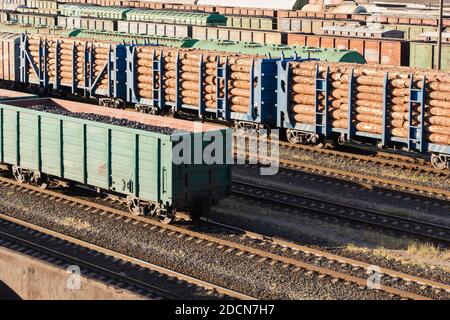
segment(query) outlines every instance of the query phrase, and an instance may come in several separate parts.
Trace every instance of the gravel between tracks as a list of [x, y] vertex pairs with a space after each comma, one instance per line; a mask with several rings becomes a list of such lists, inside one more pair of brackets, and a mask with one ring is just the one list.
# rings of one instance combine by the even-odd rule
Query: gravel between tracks
[[[359, 260], [444, 283], [450, 284], [450, 276], [448, 272], [432, 264], [422, 263], [422, 259], [413, 257], [406, 263], [374, 254], [374, 250], [380, 249], [394, 253], [408, 250], [411, 241], [406, 238], [401, 238], [370, 230], [357, 228], [352, 223], [336, 223], [336, 219], [329, 219], [325, 221], [309, 218], [305, 215], [256, 205], [252, 203], [237, 205], [243, 200], [238, 197], [233, 197], [227, 200], [222, 201], [220, 206], [215, 209], [211, 217], [216, 220], [249, 230], [268, 235], [297, 242]], [[392, 194], [378, 191], [374, 189], [369, 190], [362, 188], [348, 186], [344, 187], [345, 182], [340, 182], [338, 186], [316, 177], [310, 181], [307, 174], [296, 175], [280, 174], [276, 176], [262, 177], [258, 175], [258, 170], [252, 166], [234, 168], [233, 175], [246, 178], [253, 177], [254, 182], [261, 183], [266, 182], [292, 192], [306, 193], [311, 191], [316, 196], [323, 197], [328, 200], [338, 199], [342, 202], [366, 204], [370, 203], [374, 205], [372, 209], [383, 209], [390, 205], [406, 212], [416, 210], [415, 215], [420, 215], [421, 219], [435, 222], [445, 215], [442, 211], [442, 205], [427, 204], [402, 197], [398, 198]], [[360, 247], [368, 250], [349, 250], [349, 246]], [[425, 206], [429, 206], [429, 210], [421, 211]], [[239, 205], [239, 213], [235, 211]]]
[[431, 173], [411, 172], [406, 171], [403, 169], [380, 165], [374, 165], [373, 163], [361, 161], [352, 160], [337, 156], [335, 157], [305, 150], [291, 149], [280, 147], [280, 157], [284, 159], [298, 161], [315, 165], [320, 164], [321, 166], [374, 176], [387, 178], [392, 180], [410, 183], [415, 185], [419, 185], [440, 188], [446, 190], [450, 190], [450, 181], [448, 177], [435, 175]]
[[153, 232], [147, 227], [126, 223], [122, 220], [109, 219], [58, 203], [47, 201], [32, 195], [20, 193], [18, 197], [17, 192], [2, 186], [0, 190], [0, 209], [4, 212], [28, 221], [90, 242], [138, 258], [211, 282], [260, 298], [291, 299], [388, 299], [393, 297], [381, 292], [359, 288], [353, 284], [345, 284], [341, 282], [334, 283], [328, 278], [321, 279], [313, 275], [308, 277], [300, 272], [292, 272], [280, 265], [273, 266], [263, 263], [259, 263], [245, 255], [239, 256], [234, 253], [227, 253], [222, 249], [181, 239], [174, 236], [169, 236], [165, 233]]

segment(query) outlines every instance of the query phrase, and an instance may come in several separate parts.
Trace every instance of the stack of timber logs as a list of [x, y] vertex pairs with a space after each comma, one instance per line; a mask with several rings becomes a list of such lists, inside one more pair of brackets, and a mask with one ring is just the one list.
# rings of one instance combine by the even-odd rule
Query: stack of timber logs
[[[383, 110], [386, 103], [387, 126], [392, 136], [404, 138], [408, 137], [410, 101], [410, 89], [423, 89], [423, 81], [425, 77], [426, 94], [424, 122], [426, 137], [430, 142], [441, 144], [450, 144], [450, 77], [447, 73], [428, 70], [403, 67], [388, 67], [377, 65], [361, 65], [312, 61], [292, 63], [291, 107], [296, 121], [300, 123], [309, 124], [315, 124], [316, 98], [318, 112], [324, 111], [326, 100], [324, 94], [315, 92], [315, 83], [316, 77], [322, 79], [328, 74], [330, 86], [328, 101], [330, 124], [335, 128], [348, 128], [349, 104], [352, 103], [353, 109], [351, 122], [358, 131], [376, 134], [381, 134], [383, 130]], [[420, 126], [421, 116], [419, 103], [412, 103], [412, 126]], [[353, 72], [353, 83], [349, 84]], [[348, 101], [351, 95], [353, 101]]]
[[[138, 96], [149, 99], [153, 99], [153, 88], [157, 90], [163, 81], [164, 101], [176, 102], [177, 95], [183, 105], [200, 106], [200, 101], [208, 108], [217, 108], [217, 89], [220, 88], [219, 96], [223, 98], [225, 84], [223, 78], [217, 78], [217, 66], [223, 68], [227, 60], [229, 78], [228, 83], [228, 101], [232, 111], [245, 113], [249, 111], [250, 97], [250, 74], [253, 61], [251, 57], [244, 58], [232, 54], [186, 49], [158, 48], [146, 46], [136, 47], [136, 64]], [[163, 65], [163, 75], [154, 76], [153, 64], [154, 60], [162, 61]], [[154, 87], [152, 81], [156, 82]]]
[[[36, 67], [40, 65], [42, 70], [47, 70], [46, 76], [51, 82], [55, 82], [57, 76], [60, 83], [68, 86], [72, 85], [74, 76], [77, 84], [89, 86], [97, 77], [101, 75], [98, 84], [98, 89], [107, 89], [109, 80], [106, 72], [102, 72], [109, 61], [111, 49], [109, 43], [91, 42], [80, 40], [74, 40], [62, 38], [54, 38], [50, 37], [46, 38], [30, 37], [28, 41], [28, 51]], [[28, 73], [30, 82], [38, 82], [38, 78], [30, 65], [28, 69]], [[39, 58], [39, 51], [41, 51], [41, 61]], [[92, 64], [92, 70], [89, 68]], [[58, 65], [56, 62], [58, 58]]]

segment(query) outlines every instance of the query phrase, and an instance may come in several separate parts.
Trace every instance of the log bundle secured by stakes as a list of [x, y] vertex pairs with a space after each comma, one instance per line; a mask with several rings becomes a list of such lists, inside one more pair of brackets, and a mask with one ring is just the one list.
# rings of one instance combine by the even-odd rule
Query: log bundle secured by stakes
[[[186, 49], [158, 48], [147, 46], [136, 47], [136, 64], [138, 96], [149, 99], [153, 99], [153, 89], [158, 89], [160, 85], [160, 79], [155, 77], [156, 82], [153, 88], [153, 60], [155, 59], [163, 62], [163, 73], [162, 77], [165, 101], [176, 102], [177, 94], [177, 54], [178, 56], [178, 96], [182, 104], [199, 106], [201, 96], [205, 107], [213, 109], [217, 108], [217, 85], [219, 81], [219, 96], [223, 98], [225, 82], [217, 77], [217, 66], [223, 67], [227, 58], [228, 61], [228, 102], [232, 111], [236, 112], [247, 113], [249, 109], [250, 99], [250, 76], [253, 57], [242, 57], [234, 54]], [[200, 58], [204, 63], [200, 73]]]
[[[75, 69], [75, 79], [76, 83], [89, 85], [89, 77], [93, 81], [99, 76], [109, 59], [110, 47], [109, 43], [102, 43], [98, 42], [94, 43], [81, 40], [74, 40], [62, 38], [54, 38], [50, 37], [46, 38], [29, 37], [27, 49], [35, 65], [43, 67], [46, 62], [47, 76], [53, 82], [58, 74], [58, 80], [63, 85], [72, 86], [73, 78], [73, 68]], [[108, 89], [108, 79], [105, 71], [99, 80], [98, 85], [99, 89]], [[31, 65], [29, 65], [28, 70], [29, 80], [34, 83], [39, 81]], [[39, 49], [48, 51], [46, 57], [42, 56], [42, 60], [39, 59]], [[92, 70], [86, 67], [89, 62], [86, 56], [91, 57], [92, 66]], [[59, 62], [57, 66], [56, 62], [58, 57]], [[75, 62], [73, 56], [75, 51]]]
[[[387, 126], [393, 137], [408, 138], [410, 89], [411, 85], [411, 77], [413, 77], [412, 89], [423, 89], [423, 77], [425, 76], [426, 95], [424, 125], [426, 137], [428, 141], [439, 144], [450, 144], [450, 77], [448, 73], [404, 67], [389, 67], [378, 65], [363, 65], [309, 61], [292, 63], [291, 106], [296, 122], [307, 124], [315, 124], [315, 104], [316, 100], [315, 83], [317, 71], [319, 78], [325, 78], [328, 67], [330, 84], [329, 105], [329, 116], [332, 126], [336, 128], [348, 128], [349, 92], [350, 80], [352, 69], [354, 74], [352, 92], [353, 104], [352, 123], [358, 131], [377, 134], [381, 134], [383, 130], [383, 114], [385, 89], [385, 77], [387, 72]], [[420, 106], [416, 103], [412, 104], [412, 126], [419, 126], [421, 117]], [[319, 112], [324, 110], [326, 101], [324, 94], [320, 93], [317, 100]]]

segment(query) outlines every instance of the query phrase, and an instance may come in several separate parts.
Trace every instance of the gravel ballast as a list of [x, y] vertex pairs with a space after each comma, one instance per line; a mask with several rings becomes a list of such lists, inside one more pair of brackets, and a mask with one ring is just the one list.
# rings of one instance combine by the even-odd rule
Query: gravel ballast
[[228, 252], [224, 249], [190, 240], [185, 237], [170, 236], [165, 232], [153, 231], [148, 227], [138, 224], [126, 223], [123, 219], [117, 220], [84, 211], [56, 202], [45, 200], [38, 196], [27, 194], [1, 186], [0, 210], [16, 217], [98, 245], [184, 273], [261, 299], [391, 299], [391, 296], [383, 292], [361, 288], [351, 283], [335, 282], [329, 277], [321, 278], [315, 274], [307, 275], [301, 271], [294, 272], [280, 264], [272, 265], [266, 262], [258, 262], [259, 258], [246, 255], [239, 255], [235, 252]]

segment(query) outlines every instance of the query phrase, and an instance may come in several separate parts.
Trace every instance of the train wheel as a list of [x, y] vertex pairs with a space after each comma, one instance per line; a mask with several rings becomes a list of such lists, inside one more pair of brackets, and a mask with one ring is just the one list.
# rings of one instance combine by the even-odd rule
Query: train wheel
[[173, 218], [171, 217], [163, 217], [165, 218], [161, 218], [160, 221], [161, 223], [166, 224], [170, 224], [173, 220]]
[[128, 197], [127, 199], [127, 203], [129, 210], [132, 215], [139, 216], [143, 216], [146, 214], [147, 210], [147, 205], [141, 202], [140, 200], [133, 197]]
[[20, 183], [25, 183], [26, 181], [26, 176], [22, 169], [20, 167], [14, 166], [12, 168], [12, 172], [15, 179]]
[[38, 186], [39, 188], [43, 189], [47, 189], [49, 184], [49, 180], [47, 176], [44, 174], [40, 172], [36, 171], [32, 171], [30, 175], [30, 179], [29, 179], [31, 183]]
[[154, 115], [158, 115], [160, 112], [160, 111], [157, 107], [153, 106], [152, 106], [148, 108], [148, 114]]
[[288, 129], [286, 132], [286, 136], [288, 141], [292, 144], [299, 144], [304, 142], [304, 137], [299, 132], [294, 130]]
[[439, 170], [443, 170], [447, 168], [449, 168], [449, 159], [447, 156], [443, 155], [436, 154], [432, 154], [431, 157], [431, 163], [433, 167]]
[[124, 107], [124, 103], [122, 99], [117, 99], [115, 100], [114, 100], [113, 104], [113, 108], [119, 109], [123, 109]]

